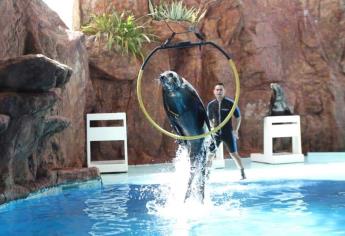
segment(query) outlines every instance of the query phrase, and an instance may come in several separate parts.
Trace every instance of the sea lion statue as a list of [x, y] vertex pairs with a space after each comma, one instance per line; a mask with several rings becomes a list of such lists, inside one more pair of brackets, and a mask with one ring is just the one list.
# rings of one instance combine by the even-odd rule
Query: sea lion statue
[[[272, 94], [270, 104], [270, 109], [268, 113], [269, 116], [280, 116], [293, 115], [288, 106], [286, 101], [283, 89], [279, 84], [275, 83], [271, 83], [270, 86], [272, 90]], [[273, 152], [277, 153], [278, 152], [291, 152], [290, 147], [291, 149], [290, 138], [280, 137], [282, 138], [277, 138], [273, 139]]]
[[[171, 126], [176, 133], [181, 136], [191, 136], [203, 134], [211, 130], [209, 120], [204, 106], [198, 94], [191, 84], [186, 80], [173, 71], [166, 71], [160, 75], [159, 81], [162, 86], [162, 91], [164, 107]], [[209, 137], [194, 140], [182, 141], [184, 140], [179, 141], [181, 145], [185, 145], [189, 151], [190, 163], [191, 167], [187, 190], [185, 196], [185, 201], [191, 196], [193, 179], [196, 177], [196, 191], [197, 197], [202, 203], [204, 199], [207, 156], [214, 156], [216, 147], [212, 136], [207, 136]]]
[[283, 89], [282, 88], [279, 84], [275, 83], [271, 83], [270, 87], [271, 87], [273, 93], [272, 94], [270, 104], [270, 108], [268, 114], [270, 116], [275, 116], [292, 115], [292, 113], [289, 108], [286, 102], [286, 101]]

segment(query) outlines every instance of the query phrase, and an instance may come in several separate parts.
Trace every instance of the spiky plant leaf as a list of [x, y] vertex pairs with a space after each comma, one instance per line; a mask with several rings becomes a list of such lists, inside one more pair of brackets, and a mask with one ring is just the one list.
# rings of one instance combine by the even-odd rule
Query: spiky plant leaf
[[121, 49], [122, 53], [130, 53], [136, 56], [144, 57], [141, 51], [144, 42], [151, 42], [150, 38], [154, 38], [154, 35], [146, 33], [144, 25], [138, 24], [135, 18], [132, 14], [126, 14], [126, 12], [123, 12], [120, 14], [114, 11], [110, 13], [103, 13], [99, 15], [93, 15], [89, 23], [82, 27], [82, 31], [86, 34], [96, 35], [97, 40], [105, 39], [107, 48], [116, 50], [117, 48]]

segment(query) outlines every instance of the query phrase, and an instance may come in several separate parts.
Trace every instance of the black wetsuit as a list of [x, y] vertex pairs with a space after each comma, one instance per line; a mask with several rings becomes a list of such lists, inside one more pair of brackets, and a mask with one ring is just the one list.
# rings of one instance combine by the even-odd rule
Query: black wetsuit
[[[234, 101], [227, 97], [224, 97], [222, 101], [220, 103], [215, 99], [210, 102], [207, 106], [207, 113], [210, 121], [213, 123], [214, 127], [218, 126], [226, 117], [232, 108]], [[235, 137], [233, 137], [233, 135], [232, 131], [233, 131], [231, 119], [223, 126], [223, 128], [222, 129], [218, 131], [214, 137], [216, 141], [217, 146], [217, 148], [222, 141], [224, 142], [231, 153], [237, 152], [237, 146]], [[237, 119], [241, 116], [240, 111], [238, 107], [235, 108], [234, 115]]]

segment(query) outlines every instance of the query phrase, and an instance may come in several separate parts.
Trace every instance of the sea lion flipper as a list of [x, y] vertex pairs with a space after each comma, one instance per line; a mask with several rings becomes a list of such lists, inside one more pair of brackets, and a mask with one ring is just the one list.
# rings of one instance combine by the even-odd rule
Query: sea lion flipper
[[177, 122], [176, 123], [174, 119], [170, 119], [171, 126], [176, 133], [177, 134], [181, 136], [184, 136], [183, 130], [182, 127], [181, 128]]
[[[175, 122], [172, 120], [171, 122], [171, 126], [176, 133], [177, 134], [181, 136], [186, 136], [183, 133], [183, 129]], [[187, 141], [186, 140], [178, 139], [176, 141], [177, 144], [182, 145], [187, 145]]]

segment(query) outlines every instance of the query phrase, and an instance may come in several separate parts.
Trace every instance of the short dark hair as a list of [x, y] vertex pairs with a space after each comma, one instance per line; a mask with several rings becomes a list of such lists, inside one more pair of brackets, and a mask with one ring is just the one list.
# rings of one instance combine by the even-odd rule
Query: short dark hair
[[222, 82], [218, 82], [215, 86], [219, 85], [224, 87], [224, 84]]

